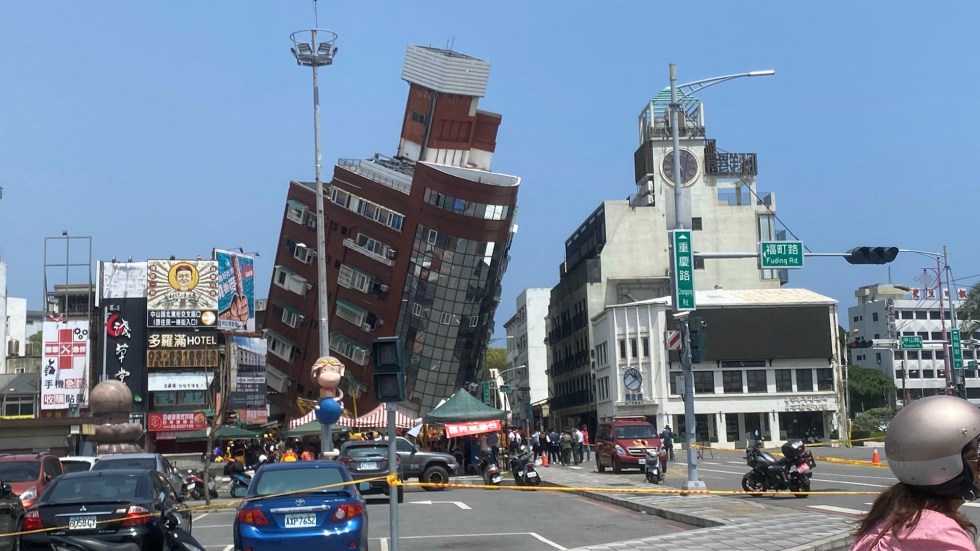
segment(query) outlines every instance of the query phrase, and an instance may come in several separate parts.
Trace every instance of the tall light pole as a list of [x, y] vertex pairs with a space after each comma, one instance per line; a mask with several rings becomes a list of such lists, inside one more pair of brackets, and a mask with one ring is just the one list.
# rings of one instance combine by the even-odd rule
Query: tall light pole
[[[685, 230], [681, 207], [682, 193], [680, 140], [679, 135], [680, 107], [677, 96], [679, 87], [685, 89], [685, 93], [695, 92], [715, 84], [742, 77], [769, 76], [776, 73], [772, 70], [754, 71], [699, 80], [678, 86], [676, 79], [676, 64], [669, 64], [671, 134], [673, 151], [672, 176], [674, 191], [674, 210], [675, 230]], [[688, 480], [681, 485], [683, 490], [706, 490], [706, 485], [699, 479], [696, 446], [696, 427], [694, 401], [694, 383], [690, 342], [689, 312], [677, 311], [678, 305], [675, 299], [673, 306], [678, 315], [681, 325], [683, 348], [681, 355], [681, 363], [684, 376], [684, 397], [685, 427], [688, 443], [687, 450]], [[676, 280], [676, 269], [671, 271], [671, 278]], [[672, 286], [677, 289], [677, 281], [672, 281]]]
[[[330, 30], [313, 29], [294, 32], [290, 36], [293, 45], [291, 51], [298, 65], [312, 68], [313, 78], [313, 104], [314, 126], [316, 217], [317, 245], [317, 285], [319, 325], [319, 357], [329, 356], [328, 305], [326, 269], [324, 201], [324, 185], [322, 179], [322, 158], [320, 149], [319, 120], [318, 67], [332, 65], [337, 49], [334, 45], [338, 35]], [[332, 433], [332, 425], [323, 424], [321, 431], [321, 454], [328, 454], [333, 452]]]

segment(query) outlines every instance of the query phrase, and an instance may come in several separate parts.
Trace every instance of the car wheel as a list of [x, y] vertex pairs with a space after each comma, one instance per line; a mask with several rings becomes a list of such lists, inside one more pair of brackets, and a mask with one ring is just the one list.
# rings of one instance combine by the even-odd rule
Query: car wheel
[[622, 467], [620, 463], [613, 457], [612, 460], [612, 468], [613, 472], [618, 474], [622, 472]]
[[[449, 482], [449, 475], [447, 469], [439, 465], [433, 465], [426, 469], [420, 478], [420, 482], [427, 484], [445, 484]], [[424, 489], [428, 491], [440, 491], [446, 489], [442, 487], [423, 486]]]
[[605, 472], [605, 467], [602, 463], [600, 459], [597, 454], [596, 459], [597, 470], [600, 474], [601, 473]]

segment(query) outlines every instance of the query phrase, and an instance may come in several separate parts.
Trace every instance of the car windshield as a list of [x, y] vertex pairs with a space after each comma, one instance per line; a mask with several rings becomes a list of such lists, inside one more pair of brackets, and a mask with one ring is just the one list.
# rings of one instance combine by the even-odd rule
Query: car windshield
[[0, 462], [0, 480], [6, 483], [28, 482], [38, 480], [40, 471], [40, 461], [9, 461], [7, 462]]
[[132, 501], [137, 495], [139, 478], [131, 475], [123, 476], [104, 475], [79, 478], [59, 478], [44, 494], [44, 500], [49, 503], [82, 502], [90, 503], [112, 501]]
[[67, 460], [62, 460], [63, 472], [66, 474], [76, 472], [88, 471], [91, 467], [91, 463], [87, 461]]
[[341, 492], [346, 493], [343, 476], [338, 468], [332, 467], [279, 469], [277, 470], [267, 470], [260, 473], [255, 483], [255, 496], [264, 496], [284, 494], [320, 492]]
[[656, 438], [657, 436], [654, 429], [651, 425], [628, 425], [615, 428], [616, 438], [621, 439], [646, 438]]
[[152, 458], [124, 458], [105, 458], [98, 461], [92, 466], [91, 470], [120, 469], [143, 469], [156, 470], [156, 461]]
[[377, 456], [387, 457], [389, 452], [387, 445], [375, 445], [373, 446], [356, 446], [348, 448], [345, 452], [345, 455], [352, 458], [363, 458]]

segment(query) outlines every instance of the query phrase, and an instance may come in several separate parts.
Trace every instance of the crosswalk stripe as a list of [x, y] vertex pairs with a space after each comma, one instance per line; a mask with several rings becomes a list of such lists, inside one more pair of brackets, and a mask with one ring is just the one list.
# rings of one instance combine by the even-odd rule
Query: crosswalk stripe
[[817, 509], [832, 512], [859, 515], [864, 515], [865, 511], [829, 505], [812, 505], [807, 508]]

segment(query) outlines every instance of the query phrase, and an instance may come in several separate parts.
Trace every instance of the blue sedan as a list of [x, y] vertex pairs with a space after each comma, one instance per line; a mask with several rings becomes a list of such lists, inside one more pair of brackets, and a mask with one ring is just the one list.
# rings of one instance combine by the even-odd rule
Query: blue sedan
[[368, 520], [366, 504], [346, 467], [336, 461], [298, 461], [265, 465], [256, 474], [238, 511], [234, 526], [234, 547], [236, 551], [255, 551], [291, 549], [343, 550], [368, 550]]

